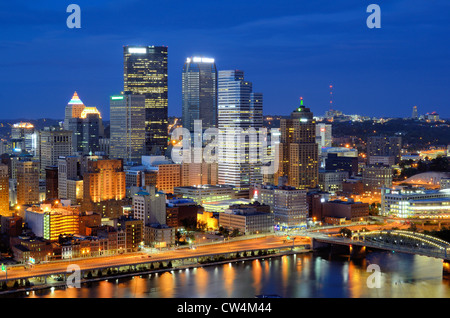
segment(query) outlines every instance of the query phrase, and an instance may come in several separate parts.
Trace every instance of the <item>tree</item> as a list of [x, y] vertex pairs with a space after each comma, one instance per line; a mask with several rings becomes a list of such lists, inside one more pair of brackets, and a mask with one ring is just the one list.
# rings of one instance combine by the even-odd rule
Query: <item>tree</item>
[[341, 228], [343, 229], [340, 229], [339, 233], [344, 237], [346, 237], [351, 238], [352, 236], [352, 231], [350, 229], [346, 228]]
[[240, 234], [239, 229], [235, 229], [237, 228], [233, 229], [232, 233], [230, 235], [231, 237], [235, 237], [239, 235]]
[[179, 231], [178, 231], [175, 233], [176, 241], [179, 242], [182, 236], [181, 232]]
[[173, 266], [171, 261], [169, 261], [167, 265], [168, 268], [172, 268]]

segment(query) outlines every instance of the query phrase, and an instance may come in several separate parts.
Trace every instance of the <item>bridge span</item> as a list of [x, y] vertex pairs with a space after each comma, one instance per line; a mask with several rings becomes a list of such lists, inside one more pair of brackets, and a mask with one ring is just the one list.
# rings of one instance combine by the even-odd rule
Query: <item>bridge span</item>
[[415, 232], [396, 230], [382, 230], [380, 231], [373, 231], [353, 233], [351, 238], [345, 237], [329, 236], [316, 234], [312, 235], [312, 249], [316, 250], [330, 245], [347, 246], [351, 249], [355, 247], [359, 250], [362, 248], [371, 248], [398, 252], [432, 257], [441, 259], [445, 261], [450, 261], [450, 243], [431, 236]]

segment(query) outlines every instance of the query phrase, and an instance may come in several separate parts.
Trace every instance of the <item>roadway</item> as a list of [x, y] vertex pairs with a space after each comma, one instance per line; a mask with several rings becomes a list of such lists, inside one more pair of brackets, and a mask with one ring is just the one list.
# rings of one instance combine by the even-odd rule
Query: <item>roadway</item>
[[[195, 258], [203, 256], [226, 253], [256, 250], [262, 249], [283, 248], [292, 247], [295, 242], [295, 246], [310, 244], [310, 238], [304, 237], [296, 237], [292, 240], [286, 241], [284, 237], [268, 236], [267, 237], [245, 240], [199, 246], [194, 249], [186, 248], [180, 248], [151, 254], [142, 252], [125, 254], [115, 256], [88, 258], [69, 261], [55, 261], [47, 263], [35, 265], [29, 269], [22, 266], [8, 267], [8, 279], [16, 279], [28, 277], [33, 277], [65, 272], [70, 264], [75, 264], [79, 266], [82, 271], [105, 267], [118, 267], [130, 265], [136, 265], [140, 263], [158, 262], [188, 258]], [[5, 277], [3, 272], [0, 279]]]

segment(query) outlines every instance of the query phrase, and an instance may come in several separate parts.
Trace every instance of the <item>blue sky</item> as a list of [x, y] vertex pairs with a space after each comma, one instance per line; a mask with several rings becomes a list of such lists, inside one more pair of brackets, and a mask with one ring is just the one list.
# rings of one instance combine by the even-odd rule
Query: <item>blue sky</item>
[[[450, 57], [450, 2], [446, 0], [313, 0], [287, 0], [273, 1], [259, 0], [199, 1], [160, 0], [30, 1], [5, 2], [0, 8], [1, 39], [0, 44], [0, 118], [63, 118], [65, 106], [75, 90], [86, 105], [99, 107], [105, 119], [109, 118], [109, 96], [123, 89], [123, 45], [167, 45], [169, 54], [169, 115], [181, 115], [181, 70], [186, 57], [198, 54], [215, 58], [218, 69], [242, 69], [256, 91], [264, 93], [264, 113], [288, 115], [296, 106], [301, 95], [315, 114], [322, 116], [329, 106], [329, 84], [334, 86], [334, 107], [347, 113], [358, 113], [371, 116], [409, 116], [414, 105], [418, 105], [419, 113], [437, 111], [444, 117], [449, 117]], [[71, 2], [81, 6], [81, 29], [68, 29], [66, 8]], [[381, 29], [368, 29], [366, 7], [374, 2], [381, 7]]]

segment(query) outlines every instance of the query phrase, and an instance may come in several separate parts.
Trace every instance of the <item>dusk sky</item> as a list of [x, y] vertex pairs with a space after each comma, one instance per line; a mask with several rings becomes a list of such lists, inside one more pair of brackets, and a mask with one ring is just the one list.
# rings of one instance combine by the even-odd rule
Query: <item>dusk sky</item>
[[[120, 93], [123, 88], [123, 45], [168, 45], [169, 89], [169, 115], [181, 116], [181, 72], [186, 57], [196, 55], [215, 58], [218, 70], [239, 69], [244, 71], [246, 80], [253, 82], [254, 91], [264, 93], [264, 114], [288, 115], [297, 105], [301, 95], [315, 115], [323, 116], [329, 105], [329, 84], [334, 86], [334, 108], [346, 113], [382, 117], [406, 117], [411, 115], [412, 107], [418, 105], [419, 114], [435, 111], [445, 118], [450, 118], [449, 96], [450, 88], [450, 1], [446, 0], [290, 0], [270, 1], [264, 0], [192, 1], [164, 0], [84, 0], [26, 1], [3, 1], [0, 7], [1, 47], [0, 119], [27, 118], [48, 118], [63, 119], [65, 107], [75, 90], [85, 105], [98, 107], [105, 119], [109, 119], [109, 95]], [[67, 6], [73, 2], [81, 7], [81, 29], [70, 29], [66, 26]], [[381, 8], [381, 29], [370, 29], [366, 26], [367, 6], [376, 2]]]

